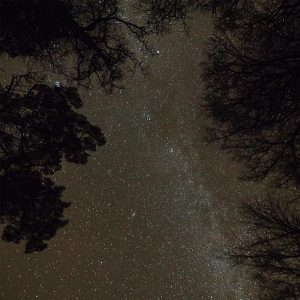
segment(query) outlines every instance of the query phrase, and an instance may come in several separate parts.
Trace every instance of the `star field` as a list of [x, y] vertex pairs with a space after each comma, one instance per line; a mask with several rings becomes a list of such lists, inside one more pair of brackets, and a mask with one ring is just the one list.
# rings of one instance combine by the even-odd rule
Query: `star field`
[[[162, 299], [221, 299], [255, 299], [252, 283], [242, 270], [233, 268], [226, 260], [220, 258], [224, 249], [241, 237], [235, 204], [259, 187], [236, 180], [238, 166], [232, 164], [223, 152], [213, 146], [206, 146], [203, 137], [206, 118], [201, 107], [201, 95], [202, 91], [200, 63], [203, 58], [203, 51], [212, 30], [211, 21], [207, 16], [198, 16], [191, 20], [192, 29], [188, 37], [180, 26], [172, 33], [154, 40], [156, 54], [151, 60], [150, 75], [145, 77], [140, 72], [127, 76], [123, 83], [124, 89], [115, 91], [112, 95], [106, 95], [95, 85], [92, 91], [81, 90], [84, 103], [82, 111], [91, 122], [101, 127], [107, 139], [107, 144], [90, 157], [89, 162], [83, 166], [65, 164], [55, 178], [57, 183], [65, 186], [64, 199], [73, 203], [65, 212], [70, 221], [49, 243], [49, 248], [40, 254], [24, 255], [20, 246], [0, 242], [1, 253], [0, 262], [1, 274], [0, 299]], [[55, 85], [61, 85], [60, 79], [55, 79]]]

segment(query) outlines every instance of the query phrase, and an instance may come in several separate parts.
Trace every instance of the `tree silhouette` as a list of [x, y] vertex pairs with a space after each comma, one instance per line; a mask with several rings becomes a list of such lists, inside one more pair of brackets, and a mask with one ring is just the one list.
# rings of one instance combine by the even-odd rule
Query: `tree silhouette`
[[243, 178], [253, 180], [262, 180], [270, 174], [275, 175], [278, 184], [282, 185], [292, 181], [300, 182], [299, 156], [300, 110], [298, 103], [299, 94], [299, 50], [300, 33], [299, 28], [300, 6], [299, 1], [293, 0], [256, 1], [242, 0], [197, 0], [193, 1], [179, 0], [141, 0], [143, 10], [148, 13], [148, 23], [159, 31], [166, 27], [174, 20], [184, 20], [188, 12], [194, 9], [209, 10], [215, 13], [218, 32], [212, 39], [207, 55], [207, 61], [203, 63], [203, 77], [206, 84], [205, 99], [206, 107], [214, 122], [210, 132], [210, 140], [219, 142], [237, 159], [245, 163], [247, 171], [243, 174]]
[[[122, 11], [118, 0], [30, 0], [3, 0], [0, 4], [0, 53], [6, 53], [13, 57], [20, 56], [30, 56], [39, 59], [78, 83], [88, 85], [93, 74], [96, 76], [103, 87], [111, 90], [121, 76], [124, 69], [133, 69], [138, 65], [142, 67], [143, 63], [128, 46], [128, 41], [133, 38], [142, 50], [149, 50], [145, 38], [147, 34], [145, 27], [129, 21]], [[66, 69], [66, 64], [74, 66], [71, 71]]]
[[262, 285], [262, 299], [299, 299], [300, 295], [300, 222], [299, 213], [297, 207], [297, 199], [289, 201], [269, 197], [263, 201], [245, 205], [243, 209], [244, 220], [250, 231], [250, 238], [248, 238], [232, 252], [230, 254], [231, 259], [238, 264], [247, 267], [253, 272]]
[[169, 28], [170, 24], [174, 21], [182, 21], [184, 22], [187, 15], [190, 10], [199, 6], [202, 1], [196, 0], [160, 0], [162, 1], [154, 0], [139, 0], [139, 5], [138, 9], [144, 12], [146, 16], [147, 22], [148, 27], [153, 31], [157, 33], [164, 31]]
[[[274, 176], [279, 186], [292, 182], [298, 185], [300, 181], [299, 157], [300, 153], [300, 108], [299, 103], [300, 55], [299, 51], [300, 33], [300, 2], [295, 0], [256, 1], [252, 0], [200, 0], [196, 1], [174, 0], [141, 0], [144, 9], [148, 14], [149, 24], [158, 30], [169, 26], [173, 20], [184, 20], [190, 10], [195, 8], [213, 12], [215, 16], [216, 33], [211, 40], [207, 55], [207, 59], [203, 64], [203, 78], [206, 85], [205, 94], [205, 105], [212, 120], [209, 136], [209, 141], [219, 141], [223, 147], [237, 159], [246, 164], [246, 170], [242, 177], [251, 180], [262, 180], [268, 176]], [[259, 202], [245, 205], [243, 212], [244, 220], [250, 230], [249, 235], [245, 235], [240, 245], [227, 254], [234, 262], [251, 270], [261, 285], [261, 299], [300, 299], [300, 221], [298, 200], [277, 199], [270, 197]]]
[[215, 17], [220, 18], [221, 21], [220, 24], [224, 23], [224, 19], [231, 15], [231, 17], [235, 16], [234, 12], [237, 12], [238, 7], [238, 3], [243, 1], [233, 0], [229, 0], [225, 1], [221, 0], [139, 0], [138, 10], [142, 11], [146, 15], [147, 25], [151, 31], [158, 33], [168, 30], [171, 24], [180, 21], [185, 24], [185, 21], [193, 11], [211, 12], [215, 14]]
[[35, 171], [29, 168], [19, 169], [11, 169], [1, 172], [0, 179], [0, 221], [4, 226], [2, 239], [8, 242], [18, 243], [23, 240], [26, 240], [25, 252], [30, 253], [44, 250], [47, 246], [47, 242], [56, 234], [57, 230], [66, 225], [68, 221], [63, 218], [64, 209], [71, 203], [63, 202], [60, 198], [64, 188], [60, 186], [55, 186], [51, 179], [42, 176], [39, 171]]
[[[210, 141], [218, 141], [236, 159], [244, 163], [246, 168], [242, 178], [252, 180], [262, 180], [271, 175], [279, 186], [300, 182], [299, 161], [300, 132], [299, 85], [299, 40], [299, 30], [300, 2], [291, 0], [257, 1], [235, 0], [230, 1], [210, 1], [209, 6], [216, 14], [216, 26], [218, 30], [211, 40], [207, 55], [207, 60], [203, 64], [203, 77], [206, 85], [205, 96], [205, 105], [212, 119], [209, 137]], [[249, 268], [261, 284], [260, 299], [299, 299], [300, 295], [300, 220], [297, 200], [277, 199], [271, 197], [254, 204], [249, 204], [244, 207], [244, 220], [251, 230], [250, 236], [245, 236], [241, 245], [229, 253], [229, 257], [238, 264]]]
[[267, 3], [263, 2], [259, 5], [254, 1], [234, 1], [240, 5], [233, 6], [235, 14], [227, 10], [224, 23], [219, 18], [219, 27], [224, 30], [212, 38], [211, 45], [204, 68], [203, 74], [206, 82], [206, 106], [215, 123], [212, 129], [210, 139], [221, 141], [223, 147], [231, 153], [238, 159], [244, 162], [247, 168], [243, 178], [254, 180], [261, 180], [270, 174], [275, 175], [279, 185], [293, 181], [300, 182], [299, 156], [300, 137], [299, 78], [299, 49], [300, 33], [298, 23], [298, 19], [300, 15], [300, 4], [296, 1], [271, 1]]
[[64, 157], [67, 161], [82, 164], [86, 163], [90, 151], [95, 151], [97, 146], [104, 145], [105, 139], [99, 128], [90, 124], [84, 116], [73, 111], [82, 106], [81, 100], [75, 88], [65, 87], [50, 87], [44, 84], [34, 83], [28, 90], [24, 89], [24, 76], [18, 76], [13, 78], [10, 84], [0, 96], [0, 153], [3, 157], [0, 164], [0, 167], [4, 169], [13, 165], [21, 165], [25, 167], [33, 167], [38, 169], [45, 174], [50, 174], [60, 169], [62, 160]]
[[51, 87], [36, 81], [29, 75], [13, 77], [9, 85], [1, 90], [0, 95], [0, 221], [5, 224], [2, 238], [7, 241], [16, 243], [26, 239], [26, 252], [41, 251], [47, 246], [46, 241], [53, 237], [58, 229], [67, 223], [63, 218], [63, 211], [69, 204], [60, 200], [61, 194], [64, 188], [56, 185], [46, 176], [60, 170], [63, 158], [70, 162], [82, 164], [86, 163], [90, 152], [95, 151], [97, 146], [105, 145], [105, 139], [99, 128], [90, 124], [84, 116], [73, 111], [82, 105], [80, 98], [75, 88]]

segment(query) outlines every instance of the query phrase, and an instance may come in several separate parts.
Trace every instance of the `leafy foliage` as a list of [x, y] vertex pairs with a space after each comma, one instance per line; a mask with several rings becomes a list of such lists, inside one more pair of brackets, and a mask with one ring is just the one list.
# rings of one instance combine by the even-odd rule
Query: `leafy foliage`
[[47, 246], [45, 241], [53, 237], [58, 229], [68, 223], [63, 218], [63, 211], [69, 204], [60, 200], [64, 187], [54, 185], [51, 179], [45, 176], [60, 170], [63, 158], [72, 163], [86, 164], [90, 151], [95, 151], [97, 146], [105, 145], [105, 139], [99, 128], [90, 124], [84, 116], [73, 111], [82, 105], [80, 98], [75, 88], [52, 87], [36, 82], [32, 82], [32, 78], [29, 75], [14, 77], [9, 85], [0, 92], [0, 221], [5, 224], [2, 238], [7, 241], [16, 243], [26, 239], [26, 252], [41, 251]]
[[44, 250], [47, 246], [47, 242], [56, 234], [57, 230], [65, 226], [69, 222], [63, 218], [64, 209], [70, 205], [70, 203], [64, 202], [60, 199], [64, 188], [60, 186], [55, 186], [51, 179], [43, 177], [40, 172], [27, 169], [17, 170], [9, 169], [0, 176], [0, 222], [5, 225], [3, 232], [2, 239], [8, 242], [18, 243], [23, 240], [26, 240], [25, 252], [30, 253]]

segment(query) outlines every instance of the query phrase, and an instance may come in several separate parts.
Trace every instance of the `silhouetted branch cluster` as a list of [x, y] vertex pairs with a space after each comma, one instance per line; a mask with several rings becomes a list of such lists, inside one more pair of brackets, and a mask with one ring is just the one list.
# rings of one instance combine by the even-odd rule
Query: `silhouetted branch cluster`
[[236, 0], [226, 0], [228, 1], [220, 0], [139, 0], [138, 10], [142, 11], [146, 16], [148, 28], [152, 31], [158, 33], [166, 31], [170, 26], [173, 23], [180, 21], [184, 23], [187, 17], [189, 17], [190, 13], [197, 11], [214, 13], [216, 17], [221, 21], [216, 23], [220, 25], [224, 24], [225, 20], [228, 19], [232, 22], [232, 19], [237, 19], [238, 15], [237, 12], [241, 13], [249, 1], [245, 1], [241, 4], [242, 1]]
[[[211, 38], [210, 48], [207, 53], [207, 61], [203, 63], [204, 70], [203, 75], [206, 84], [205, 97], [205, 105], [213, 122], [209, 132], [209, 139], [220, 143], [236, 159], [244, 163], [246, 168], [241, 178], [260, 181], [271, 175], [278, 186], [288, 186], [290, 183], [300, 185], [300, 111], [299, 102], [300, 56], [299, 52], [300, 44], [300, 2], [292, 0], [257, 1], [251, 0], [235, 0], [233, 1], [210, 1], [210, 7], [216, 14], [217, 33]], [[246, 236], [239, 246], [229, 255], [233, 261], [250, 269], [261, 284], [261, 299], [300, 299], [300, 219], [298, 198], [292, 201], [270, 197], [262, 201], [244, 206], [243, 218], [251, 230], [251, 240]]]
[[229, 20], [225, 18], [223, 25], [223, 31], [213, 37], [207, 61], [204, 65], [205, 69], [204, 74], [206, 85], [206, 103], [209, 113], [218, 124], [213, 129], [212, 140], [220, 140], [224, 148], [231, 152], [238, 159], [245, 163], [247, 170], [243, 177], [252, 180], [262, 180], [271, 173], [276, 176], [279, 185], [293, 181], [300, 182], [299, 158], [300, 134], [299, 83], [299, 39], [300, 35], [298, 21], [300, 14], [300, 4], [295, 1], [272, 1], [265, 5], [263, 1], [259, 3], [255, 1], [241, 1], [240, 6], [233, 8], [242, 17], [232, 19], [232, 23], [228, 24]]
[[16, 85], [14, 81], [18, 81], [20, 77], [16, 79], [14, 77], [8, 89], [3, 92], [0, 96], [0, 121], [2, 126], [1, 137], [1, 152], [6, 158], [2, 160], [0, 166], [5, 169], [6, 165], [11, 166], [11, 160], [14, 164], [19, 163], [25, 166], [39, 166], [42, 172], [47, 173], [60, 169], [62, 158], [75, 163], [87, 163], [88, 151], [94, 151], [97, 145], [104, 145], [104, 138], [99, 128], [91, 125], [84, 116], [73, 111], [80, 108], [82, 104], [76, 89], [71, 87], [50, 87], [44, 84], [37, 83], [30, 87], [24, 94], [20, 94], [21, 85]]
[[[27, 56], [39, 59], [77, 83], [88, 86], [92, 76], [96, 76], [102, 86], [110, 91], [121, 77], [124, 69], [133, 69], [138, 66], [143, 67], [143, 59], [139, 59], [128, 44], [130, 37], [135, 39], [135, 43], [139, 43], [142, 50], [152, 51], [146, 42], [147, 33], [145, 27], [136, 23], [130, 22], [120, 7], [119, 0], [74, 0], [70, 1], [64, 0], [3, 0], [0, 4], [0, 53], [6, 53], [13, 57], [18, 56]], [[72, 66], [71, 71], [66, 65]]]
[[245, 224], [249, 227], [252, 238], [241, 246], [236, 248], [230, 255], [231, 259], [238, 264], [245, 266], [255, 271], [259, 280], [263, 285], [263, 292], [262, 299], [299, 299], [300, 295], [300, 223], [299, 212], [295, 200], [290, 202], [279, 199], [269, 197], [263, 201], [245, 205], [243, 211]]
[[[20, 76], [14, 76], [7, 87], [0, 87], [0, 220], [4, 225], [3, 239], [14, 242], [26, 241], [26, 252], [41, 251], [46, 247], [46, 241], [53, 237], [57, 230], [67, 223], [63, 218], [63, 209], [69, 205], [60, 199], [63, 188], [56, 186], [48, 176], [61, 169], [63, 160], [83, 164], [87, 162], [89, 153], [106, 142], [99, 128], [90, 124], [84, 116], [75, 112], [82, 104], [76, 89], [72, 87], [65, 87], [58, 83], [56, 87], [50, 87], [41, 80], [37, 80], [34, 73]], [[44, 66], [44, 75], [52, 71], [59, 73], [71, 82], [89, 87], [91, 81], [94, 76], [103, 89], [110, 92], [122, 77], [124, 71], [132, 71], [137, 67], [144, 69], [143, 54], [153, 52], [146, 39], [154, 31], [145, 20], [145, 16], [131, 18], [123, 2], [116, 0], [2, 0], [0, 4], [0, 54], [6, 54], [12, 58], [23, 57]]]
[[147, 19], [148, 27], [155, 32], [161, 32], [166, 30], [170, 25], [173, 21], [180, 21], [184, 22], [187, 16], [188, 12], [194, 9], [198, 6], [200, 1], [194, 0], [164, 0], [160, 1], [154, 0], [139, 0], [139, 9], [145, 13]]
[[[189, 12], [195, 9], [212, 12], [215, 16], [216, 34], [212, 37], [207, 54], [207, 59], [203, 64], [203, 78], [206, 85], [205, 94], [205, 106], [212, 120], [208, 138], [212, 142], [218, 141], [236, 159], [244, 163], [246, 167], [242, 178], [258, 182], [269, 176], [273, 177], [278, 186], [287, 186], [291, 183], [300, 185], [300, 92], [299, 88], [300, 76], [300, 2], [296, 0], [274, 0], [270, 1], [242, 0], [200, 0], [196, 1], [174, 0], [141, 0], [141, 5], [148, 16], [148, 24], [156, 31], [165, 30], [175, 20], [185, 20]], [[244, 220], [251, 229], [251, 241], [246, 238], [230, 255], [232, 260], [251, 269], [261, 284], [262, 299], [300, 299], [300, 217], [298, 200], [290, 201], [270, 197], [263, 201], [247, 205], [243, 211]]]
[[61, 169], [62, 160], [82, 164], [86, 163], [89, 153], [105, 143], [105, 139], [99, 128], [90, 124], [84, 116], [75, 112], [82, 104], [79, 96], [75, 88], [67, 87], [50, 87], [37, 81], [29, 74], [25, 76], [13, 77], [10, 84], [0, 92], [0, 222], [5, 225], [2, 238], [7, 241], [19, 243], [22, 239], [26, 241], [26, 252], [42, 251], [47, 245], [46, 241], [53, 237], [58, 229], [66, 225], [67, 221], [63, 219], [63, 210], [70, 205], [60, 199], [64, 188], [56, 185], [47, 176]]
[[[34, 73], [20, 76], [14, 76], [8, 86], [0, 88], [0, 220], [4, 225], [3, 239], [14, 242], [26, 241], [26, 252], [40, 251], [46, 247], [46, 241], [53, 237], [58, 229], [67, 223], [63, 218], [63, 211], [68, 204], [60, 200], [63, 188], [55, 185], [48, 176], [61, 169], [63, 160], [83, 164], [87, 162], [89, 153], [106, 142], [99, 128], [90, 124], [84, 116], [75, 112], [82, 104], [76, 89], [72, 87], [63, 87], [60, 83], [55, 87], [50, 87], [41, 80], [37, 80]], [[58, 72], [71, 82], [89, 87], [91, 79], [95, 76], [102, 88], [110, 92], [122, 77], [124, 71], [132, 71], [137, 67], [144, 69], [143, 56], [133, 50], [138, 48], [141, 53], [153, 53], [147, 41], [147, 37], [153, 31], [138, 18], [130, 20], [123, 3], [116, 0], [2, 0], [0, 4], [0, 54], [6, 54], [13, 58], [18, 57], [30, 58], [34, 62], [42, 63], [45, 75], [51, 71]]]
[[57, 230], [64, 226], [69, 222], [63, 218], [64, 209], [71, 204], [60, 200], [64, 187], [56, 186], [51, 179], [41, 175], [41, 173], [30, 168], [16, 169], [11, 168], [2, 173], [0, 177], [0, 222], [5, 225], [3, 230], [2, 239], [8, 242], [18, 243], [23, 240], [26, 240], [25, 252], [30, 253], [44, 250], [47, 246], [47, 242], [56, 234]]

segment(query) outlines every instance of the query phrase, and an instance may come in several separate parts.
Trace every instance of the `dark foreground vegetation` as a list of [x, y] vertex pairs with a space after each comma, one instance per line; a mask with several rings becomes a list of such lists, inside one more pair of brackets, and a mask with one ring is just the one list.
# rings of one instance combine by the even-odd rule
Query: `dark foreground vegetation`
[[[55, 185], [50, 176], [61, 169], [63, 160], [73, 163], [85, 164], [90, 153], [107, 142], [99, 127], [94, 126], [82, 115], [75, 111], [83, 105], [76, 87], [91, 88], [93, 83], [102, 87], [104, 91], [111, 93], [126, 73], [137, 70], [144, 71], [144, 54], [152, 54], [152, 49], [148, 41], [149, 36], [162, 30], [156, 30], [148, 20], [147, 16], [151, 9], [150, 3], [143, 3], [143, 10], [140, 2], [136, 1], [136, 8], [132, 7], [131, 17], [126, 14], [122, 1], [110, 0], [4, 0], [0, 2], [0, 56], [20, 59], [43, 67], [43, 72], [12, 75], [12, 79], [6, 78], [0, 84], [0, 221], [4, 228], [2, 238], [7, 241], [18, 243], [25, 240], [27, 253], [44, 250], [47, 246], [47, 241], [55, 235], [58, 229], [64, 226], [68, 222], [64, 218], [64, 210], [69, 204], [61, 200], [63, 187]], [[45, 80], [50, 74], [58, 74], [71, 86], [67, 87], [58, 82], [49, 85], [49, 81]], [[144, 18], [135, 18], [135, 9], [144, 14]], [[139, 52], [134, 52], [137, 47]]]
[[[208, 141], [219, 143], [224, 149], [245, 166], [241, 179], [255, 181], [269, 180], [278, 188], [298, 190], [300, 182], [300, 13], [300, 3], [296, 0], [175, 0], [137, 0], [132, 10], [137, 9], [143, 17], [132, 20], [123, 14], [121, 1], [71, 0], [3, 0], [0, 4], [0, 54], [13, 58], [24, 57], [44, 65], [44, 73], [59, 72], [68, 80], [70, 87], [50, 86], [35, 74], [14, 75], [8, 85], [1, 85], [0, 96], [0, 219], [4, 225], [3, 239], [12, 242], [26, 241], [26, 252], [42, 251], [47, 245], [47, 241], [55, 235], [56, 231], [67, 223], [63, 215], [64, 209], [70, 204], [60, 200], [64, 187], [56, 186], [49, 176], [60, 169], [63, 160], [82, 164], [86, 163], [89, 153], [106, 142], [100, 129], [90, 124], [86, 118], [75, 111], [82, 104], [74, 84], [89, 88], [93, 78], [108, 92], [112, 92], [126, 72], [144, 68], [143, 55], [135, 53], [131, 48], [132, 41], [139, 42], [142, 53], [152, 53], [151, 46], [148, 42], [149, 35], [169, 30], [171, 22], [184, 21], [194, 9], [214, 14], [216, 32], [211, 39], [206, 59], [202, 64], [203, 79], [206, 85], [204, 103], [213, 125], [208, 129]], [[262, 286], [261, 299], [300, 299], [300, 230], [299, 197], [276, 197], [271, 195], [256, 202], [251, 201], [241, 210], [245, 221], [251, 230], [247, 240], [234, 249], [229, 255], [234, 262], [250, 269]]]
[[2, 238], [7, 241], [18, 243], [22, 240], [26, 240], [26, 252], [41, 251], [47, 246], [45, 241], [53, 237], [58, 229], [66, 225], [67, 221], [63, 219], [63, 211], [69, 204], [60, 199], [64, 188], [56, 185], [48, 176], [61, 169], [62, 160], [82, 164], [86, 163], [89, 152], [95, 151], [97, 146], [105, 145], [105, 139], [100, 129], [90, 124], [83, 115], [76, 113], [76, 109], [81, 106], [81, 101], [75, 88], [51, 87], [37, 81], [29, 75], [13, 77], [9, 85], [1, 90], [0, 97], [0, 153], [1, 157], [0, 164], [0, 219], [5, 225]]
[[239, 0], [241, 1], [228, 1], [227, 5], [217, 5], [217, 32], [211, 40], [211, 47], [208, 51], [207, 60], [204, 64], [204, 76], [206, 84], [205, 105], [215, 124], [210, 130], [209, 139], [217, 142], [236, 159], [245, 165], [244, 172], [241, 176], [244, 180], [259, 181], [270, 179], [276, 187], [287, 188], [286, 196], [289, 188], [296, 189], [296, 196], [276, 197], [272, 195], [253, 203], [253, 200], [242, 209], [244, 220], [250, 229], [249, 239], [234, 249], [230, 255], [233, 261], [250, 269], [262, 286], [261, 299], [300, 299], [300, 228], [299, 195], [297, 191], [300, 181], [300, 93], [299, 85], [300, 75], [300, 2], [292, 0], [256, 1]]
[[281, 194], [292, 195], [287, 197], [270, 195], [259, 201], [251, 201], [242, 207], [242, 216], [249, 231], [247, 239], [234, 248], [228, 255], [232, 261], [250, 270], [261, 285], [261, 299], [300, 299], [300, 219], [298, 190], [300, 182], [300, 25], [300, 2], [296, 0], [238, 0], [152, 1], [144, 1], [145, 6], [151, 2], [150, 23], [158, 30], [167, 28], [171, 20], [184, 20], [191, 10], [211, 11], [215, 17], [215, 33], [211, 39], [206, 59], [202, 64], [203, 79], [205, 83], [204, 105], [213, 122], [208, 131], [208, 141], [219, 143], [233, 158], [245, 165], [240, 179], [254, 181], [262, 181], [266, 179], [276, 188], [281, 188]]

